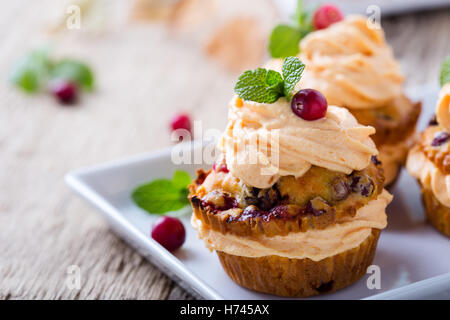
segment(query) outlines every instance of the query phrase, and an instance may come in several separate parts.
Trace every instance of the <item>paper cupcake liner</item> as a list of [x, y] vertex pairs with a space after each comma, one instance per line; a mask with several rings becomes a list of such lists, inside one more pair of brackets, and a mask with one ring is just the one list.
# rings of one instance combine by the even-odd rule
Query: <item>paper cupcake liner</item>
[[314, 261], [307, 258], [303, 259], [291, 259], [274, 255], [255, 258], [231, 255], [218, 250], [217, 254], [224, 269], [231, 279], [241, 286], [255, 291], [287, 297], [306, 297], [335, 291], [351, 284], [363, 277], [366, 273], [367, 268], [372, 262], [380, 233], [380, 229], [372, 229], [372, 232], [359, 246], [319, 261]]
[[422, 192], [422, 196], [426, 211], [426, 215], [429, 222], [440, 232], [450, 238], [450, 208], [447, 207], [440, 203], [438, 199], [434, 196], [433, 192], [429, 189], [424, 189], [423, 187]]

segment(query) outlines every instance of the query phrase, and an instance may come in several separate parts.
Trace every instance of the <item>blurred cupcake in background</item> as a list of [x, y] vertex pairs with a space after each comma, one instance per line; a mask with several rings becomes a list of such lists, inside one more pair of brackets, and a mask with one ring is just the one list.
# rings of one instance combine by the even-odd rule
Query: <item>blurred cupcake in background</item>
[[[330, 104], [347, 108], [361, 124], [374, 127], [377, 131], [372, 137], [379, 151], [379, 159], [382, 163], [385, 174], [385, 183], [388, 187], [395, 181], [406, 159], [408, 151], [414, 144], [416, 140], [416, 133], [415, 128], [421, 109], [420, 103], [413, 103], [406, 96], [403, 89], [404, 77], [390, 47], [386, 42], [383, 31], [379, 25], [370, 25], [365, 16], [353, 15], [339, 18], [339, 14], [334, 14], [336, 22], [330, 23], [328, 27], [324, 24], [316, 26], [314, 31], [310, 32], [300, 41], [298, 57], [307, 65], [302, 80], [296, 89], [307, 88], [316, 89], [323, 93]], [[273, 59], [267, 63], [266, 67], [276, 70], [281, 70], [281, 59]]]
[[421, 135], [420, 141], [413, 147], [409, 153], [407, 161], [407, 168], [410, 174], [416, 178], [421, 186], [422, 192], [422, 196], [425, 207], [427, 219], [438, 230], [446, 236], [450, 237], [450, 135], [450, 55], [444, 63], [441, 75], [441, 82], [442, 86], [437, 103], [436, 116], [430, 123], [428, 127]]

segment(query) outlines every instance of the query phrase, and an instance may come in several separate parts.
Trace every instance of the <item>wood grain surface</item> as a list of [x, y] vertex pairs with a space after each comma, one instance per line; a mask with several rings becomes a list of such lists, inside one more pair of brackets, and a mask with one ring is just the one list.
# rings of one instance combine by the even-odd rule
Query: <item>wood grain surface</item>
[[[0, 299], [192, 299], [189, 295], [110, 231], [96, 211], [72, 193], [64, 184], [63, 175], [72, 169], [156, 149], [170, 144], [167, 123], [171, 115], [180, 109], [190, 112], [195, 120], [201, 120], [206, 128], [225, 128], [227, 107], [236, 76], [205, 56], [203, 48], [209, 32], [233, 15], [251, 16], [258, 20], [264, 37], [278, 18], [271, 0], [233, 1], [218, 1], [217, 17], [196, 31], [175, 32], [163, 24], [130, 23], [125, 19], [110, 20], [104, 29], [91, 32], [82, 30], [48, 33], [52, 22], [64, 16], [66, 7], [71, 2], [14, 0], [2, 3], [0, 14], [0, 110]], [[94, 93], [83, 95], [80, 105], [72, 107], [61, 107], [47, 94], [26, 96], [7, 83], [7, 75], [15, 61], [29, 49], [43, 44], [50, 44], [56, 56], [74, 56], [88, 61], [96, 71], [97, 87]], [[382, 24], [406, 75], [407, 86], [436, 81], [441, 60], [450, 53], [450, 10], [437, 10], [383, 19]], [[81, 288], [71, 290], [65, 285], [69, 265], [78, 265], [81, 271]], [[119, 18], [125, 7], [120, 0], [109, 2], [123, 6], [115, 13]]]

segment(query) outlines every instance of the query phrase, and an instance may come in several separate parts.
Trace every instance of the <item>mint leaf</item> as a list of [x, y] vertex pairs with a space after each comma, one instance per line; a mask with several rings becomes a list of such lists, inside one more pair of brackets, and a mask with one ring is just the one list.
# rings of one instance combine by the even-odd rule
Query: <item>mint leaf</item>
[[450, 83], [450, 56], [447, 56], [442, 64], [441, 68], [440, 77], [440, 82], [441, 86], [443, 86], [447, 83]]
[[87, 65], [82, 62], [76, 60], [70, 59], [63, 59], [54, 65], [51, 71], [51, 78], [61, 78], [71, 80], [75, 82], [84, 88], [88, 90], [92, 90], [94, 83], [94, 78], [93, 73]]
[[277, 72], [273, 70], [268, 70], [261, 68], [251, 71], [245, 71], [238, 79], [238, 81], [235, 87], [235, 91], [241, 99], [263, 103], [272, 103], [278, 100], [279, 97], [283, 96], [283, 80], [281, 75]]
[[32, 51], [20, 60], [13, 70], [10, 77], [11, 82], [23, 90], [29, 93], [35, 92], [43, 87], [48, 75], [50, 64], [47, 51], [43, 49], [39, 49]]
[[176, 171], [172, 180], [164, 179], [158, 179], [138, 187], [133, 191], [132, 196], [133, 200], [139, 207], [152, 214], [162, 214], [168, 212], [175, 211], [183, 208], [190, 203], [187, 198], [188, 194], [187, 186], [191, 183], [191, 179], [188, 173], [183, 171]]
[[304, 34], [305, 35], [310, 32], [314, 30], [314, 28], [312, 22], [313, 10], [309, 10], [305, 8], [303, 1], [304, 0], [298, 0], [296, 9], [295, 13], [293, 17], [293, 22]]
[[296, 85], [300, 80], [305, 67], [305, 66], [298, 58], [294, 57], [287, 57], [284, 61], [282, 69], [282, 73], [284, 80], [284, 94], [290, 101], [292, 94], [292, 92]]
[[311, 12], [304, 10], [303, 1], [299, 0], [297, 4], [297, 8], [292, 20], [293, 25], [280, 24], [273, 29], [269, 40], [269, 47], [268, 47], [270, 54], [273, 58], [279, 58], [297, 55], [300, 51], [299, 46], [300, 40], [310, 32], [313, 31], [312, 16]]
[[297, 57], [289, 57], [284, 60], [282, 68], [283, 77], [280, 73], [273, 70], [268, 70], [261, 68], [251, 71], [245, 71], [238, 79], [235, 90], [239, 97], [245, 100], [263, 103], [272, 103], [276, 101], [281, 97], [284, 96], [289, 100], [291, 99], [292, 92], [296, 85], [300, 80], [305, 67], [305, 66]]
[[178, 189], [187, 189], [187, 187], [192, 181], [192, 180], [189, 174], [185, 171], [182, 171], [179, 170], [175, 171], [172, 181], [173, 185]]
[[273, 30], [270, 36], [269, 43], [269, 50], [271, 57], [276, 58], [280, 58], [288, 56], [296, 56], [299, 52], [299, 43], [302, 37], [302, 33], [296, 28], [288, 25], [277, 25]]

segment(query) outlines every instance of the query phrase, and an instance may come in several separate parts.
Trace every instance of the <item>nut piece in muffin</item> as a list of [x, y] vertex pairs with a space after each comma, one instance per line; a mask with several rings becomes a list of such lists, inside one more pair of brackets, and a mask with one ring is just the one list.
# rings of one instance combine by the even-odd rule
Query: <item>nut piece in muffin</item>
[[[283, 296], [305, 297], [338, 290], [360, 279], [373, 259], [380, 231], [387, 225], [385, 209], [393, 197], [383, 188], [384, 182], [383, 169], [377, 157], [378, 151], [369, 136], [375, 132], [374, 128], [360, 125], [347, 109], [329, 105], [321, 93], [311, 89], [299, 91], [292, 96], [288, 89], [276, 99], [269, 95], [260, 99], [263, 91], [258, 91], [258, 95], [247, 95], [236, 89], [238, 96], [233, 98], [230, 104], [228, 125], [218, 145], [221, 154], [211, 170], [198, 170], [196, 179], [189, 187], [189, 196], [193, 209], [192, 224], [209, 249], [216, 251], [226, 273], [239, 285], [256, 291]], [[289, 79], [283, 71], [283, 78], [264, 69], [243, 73], [236, 88], [241, 88], [243, 79], [251, 78], [252, 89], [256, 81], [253, 76], [263, 76], [272, 88], [277, 86], [273, 79]], [[291, 71], [300, 75], [302, 65], [289, 58], [284, 61], [284, 70], [291, 61]], [[268, 136], [278, 138], [266, 144]]]
[[411, 175], [415, 177], [421, 186], [423, 200], [427, 218], [434, 227], [446, 236], [450, 237], [450, 130], [450, 82], [442, 86], [437, 106], [436, 119], [434, 119], [421, 135], [420, 141], [410, 150], [407, 161], [407, 168]]

